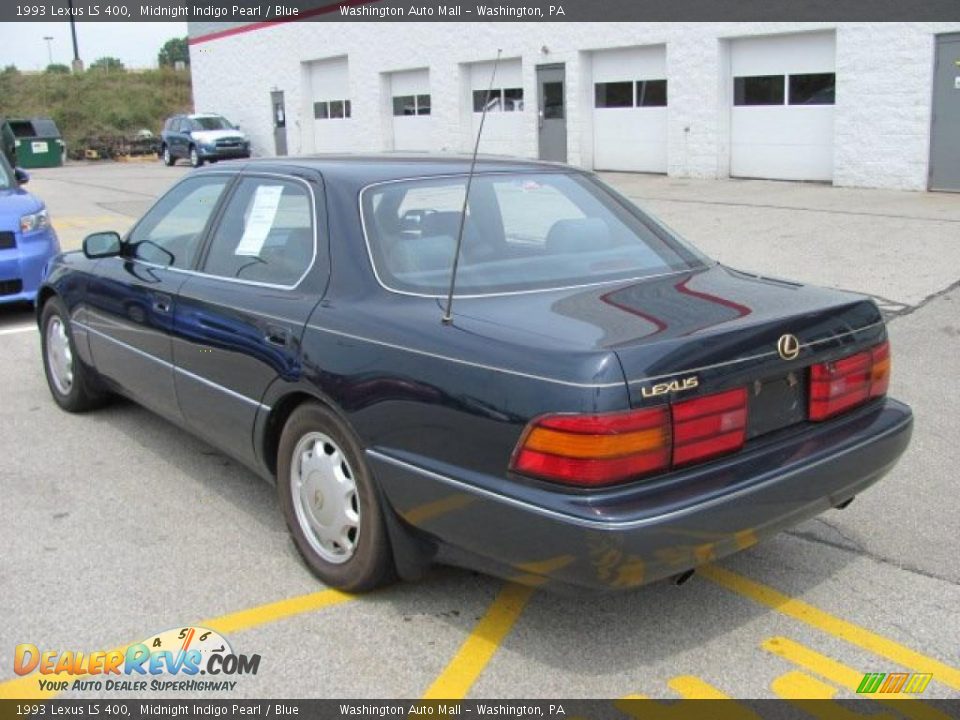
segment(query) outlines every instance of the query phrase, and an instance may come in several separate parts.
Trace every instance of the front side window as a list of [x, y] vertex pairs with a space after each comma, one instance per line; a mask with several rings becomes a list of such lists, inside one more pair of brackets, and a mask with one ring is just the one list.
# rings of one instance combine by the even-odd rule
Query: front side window
[[[463, 231], [463, 242], [456, 289], [462, 294], [484, 294], [556, 288], [635, 278], [703, 266], [708, 261], [635, 208], [626, 205], [595, 180], [580, 173], [481, 173], [473, 178]], [[361, 194], [367, 240], [377, 276], [389, 289], [439, 296], [447, 290], [460, 224], [465, 185], [463, 176], [396, 182], [368, 187]]]
[[204, 178], [193, 178], [180, 183], [156, 203], [135, 227], [126, 241], [127, 253], [132, 257], [155, 264], [183, 269], [191, 267], [204, 230], [230, 178], [226, 176], [212, 176]]
[[293, 286], [298, 282], [313, 262], [315, 251], [312, 202], [308, 189], [301, 183], [273, 178], [250, 177], [241, 180], [229, 201], [211, 241], [203, 272], [221, 277], [284, 286]]

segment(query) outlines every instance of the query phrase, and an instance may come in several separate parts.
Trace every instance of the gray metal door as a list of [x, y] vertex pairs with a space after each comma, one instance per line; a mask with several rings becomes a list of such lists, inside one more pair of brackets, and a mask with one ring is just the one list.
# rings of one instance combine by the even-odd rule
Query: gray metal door
[[565, 106], [565, 69], [563, 64], [537, 66], [538, 94], [539, 159], [564, 163], [567, 159], [567, 134]]
[[933, 190], [960, 191], [960, 34], [938, 36], [934, 79], [929, 188]]
[[276, 156], [283, 156], [287, 155], [287, 144], [286, 121], [284, 103], [284, 95], [283, 91], [271, 91], [271, 102], [274, 128], [275, 152]]

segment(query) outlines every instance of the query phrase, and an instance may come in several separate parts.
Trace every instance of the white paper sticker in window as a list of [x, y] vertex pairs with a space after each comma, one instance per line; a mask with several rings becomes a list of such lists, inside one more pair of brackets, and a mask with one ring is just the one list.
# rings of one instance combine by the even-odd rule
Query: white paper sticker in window
[[234, 252], [237, 256], [259, 256], [264, 243], [272, 228], [284, 187], [279, 184], [269, 186], [259, 186], [256, 191], [245, 229], [242, 237]]

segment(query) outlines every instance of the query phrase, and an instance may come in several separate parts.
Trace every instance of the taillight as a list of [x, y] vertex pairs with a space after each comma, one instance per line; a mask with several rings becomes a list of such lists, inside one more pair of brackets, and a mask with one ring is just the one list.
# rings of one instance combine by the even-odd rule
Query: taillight
[[747, 392], [745, 387], [676, 403], [672, 406], [674, 443], [673, 464], [677, 466], [705, 460], [722, 454], [739, 450], [745, 442], [747, 414]]
[[587, 415], [561, 415], [547, 416], [535, 421], [526, 433], [511, 466], [518, 472], [576, 485], [597, 486], [667, 468], [670, 460], [670, 429], [668, 408], [662, 407], [618, 413]]
[[591, 487], [606, 485], [700, 461], [740, 449], [744, 445], [747, 414], [747, 392], [743, 387], [678, 403], [618, 413], [583, 415], [554, 415], [542, 417], [531, 424], [521, 440], [511, 466], [515, 472], [573, 485]]
[[809, 419], [815, 421], [823, 420], [862, 404], [872, 398], [885, 395], [888, 389], [891, 363], [889, 343], [885, 342], [875, 347], [834, 361], [816, 364], [810, 367]]

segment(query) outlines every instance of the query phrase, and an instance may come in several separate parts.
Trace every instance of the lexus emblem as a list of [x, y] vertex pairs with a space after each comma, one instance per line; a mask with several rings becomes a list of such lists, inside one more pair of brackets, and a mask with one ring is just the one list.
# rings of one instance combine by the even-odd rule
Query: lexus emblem
[[790, 360], [794, 359], [799, 355], [800, 349], [800, 344], [798, 338], [791, 334], [785, 334], [780, 337], [777, 343], [777, 349], [778, 353], [783, 360]]

